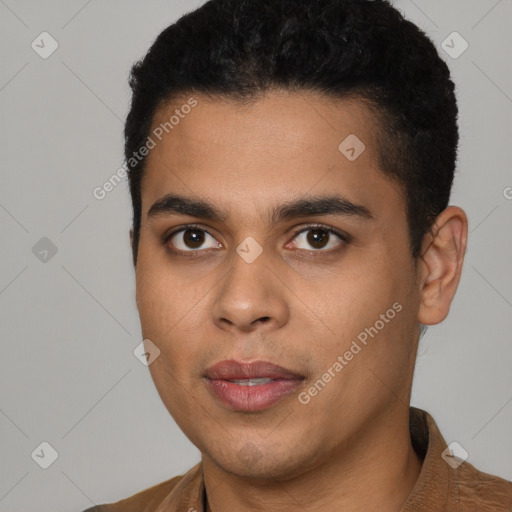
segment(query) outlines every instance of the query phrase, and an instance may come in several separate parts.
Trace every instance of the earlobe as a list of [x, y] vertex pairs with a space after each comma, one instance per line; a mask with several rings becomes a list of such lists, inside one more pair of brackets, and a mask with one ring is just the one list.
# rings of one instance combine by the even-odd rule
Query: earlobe
[[430, 232], [425, 236], [419, 266], [420, 306], [417, 321], [427, 326], [437, 324], [446, 318], [459, 283], [461, 274], [467, 242], [468, 221], [465, 213], [460, 207], [450, 206], [437, 217]]

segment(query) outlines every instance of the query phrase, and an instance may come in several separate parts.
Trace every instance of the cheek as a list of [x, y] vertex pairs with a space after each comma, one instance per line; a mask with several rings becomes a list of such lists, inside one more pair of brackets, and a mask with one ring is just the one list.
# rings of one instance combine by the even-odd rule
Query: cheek
[[180, 283], [180, 276], [174, 276], [166, 269], [153, 265], [149, 266], [142, 264], [137, 268], [136, 283], [136, 289], [137, 301], [143, 337], [152, 341], [160, 349], [160, 356], [150, 367], [150, 371], [154, 374], [155, 382], [163, 380], [176, 379], [184, 383], [186, 374], [196, 367], [201, 353], [201, 340], [205, 339], [200, 333], [204, 330], [205, 300], [201, 301], [203, 287], [189, 286]]
[[[384, 249], [373, 255], [364, 255], [354, 254], [343, 266], [336, 275], [316, 286], [316, 291], [312, 295], [315, 315], [308, 315], [309, 330], [316, 330], [316, 334], [325, 333], [324, 341], [315, 344], [315, 353], [320, 365], [325, 366], [324, 370], [332, 366], [339, 356], [346, 354], [350, 361], [343, 372], [347, 378], [358, 381], [368, 379], [368, 368], [373, 367], [381, 369], [382, 373], [393, 373], [409, 361], [414, 333], [416, 300], [414, 293], [414, 275], [410, 260], [404, 257], [403, 262], [397, 263], [390, 248], [387, 255]], [[308, 326], [304, 326], [304, 332], [308, 332]], [[318, 322], [318, 330], [314, 325]]]
[[352, 261], [345, 261], [342, 268], [335, 274], [330, 276], [317, 286], [313, 293], [309, 292], [311, 297], [303, 299], [313, 306], [318, 317], [330, 328], [331, 334], [345, 339], [376, 321], [399, 297], [401, 284], [397, 287], [386, 268], [382, 263], [368, 261], [368, 264], [361, 264], [361, 259], [356, 254]]
[[162, 336], [170, 332], [175, 324], [179, 322], [182, 317], [184, 321], [194, 307], [195, 301], [194, 291], [195, 287], [187, 286], [183, 282], [183, 276], [173, 271], [171, 267], [155, 258], [150, 259], [142, 256], [136, 271], [136, 292], [137, 304], [144, 336]]
[[164, 330], [170, 328], [170, 323], [175, 315], [173, 311], [173, 302], [171, 298], [170, 290], [165, 287], [162, 282], [155, 279], [156, 273], [152, 272], [146, 272], [142, 266], [137, 269], [136, 282], [136, 293], [137, 305], [144, 337], [151, 338], [159, 338]]
[[164, 350], [161, 354], [149, 367], [151, 377], [162, 402], [169, 413], [180, 427], [188, 436], [195, 431], [195, 421], [197, 417], [197, 400], [192, 399], [195, 393], [193, 388], [183, 374], [183, 368], [187, 368], [187, 361], [180, 360], [179, 356], [172, 355], [172, 351]]

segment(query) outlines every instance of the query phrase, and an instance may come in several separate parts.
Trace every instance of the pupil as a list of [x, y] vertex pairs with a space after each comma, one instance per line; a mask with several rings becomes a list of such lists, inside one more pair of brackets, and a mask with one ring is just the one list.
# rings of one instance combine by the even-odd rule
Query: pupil
[[195, 248], [199, 247], [203, 244], [204, 240], [204, 233], [199, 230], [195, 229], [187, 229], [184, 234], [185, 236], [185, 244], [191, 248]]
[[321, 248], [325, 246], [329, 235], [326, 230], [318, 229], [314, 229], [309, 232], [307, 237], [308, 241], [313, 247], [317, 248]]

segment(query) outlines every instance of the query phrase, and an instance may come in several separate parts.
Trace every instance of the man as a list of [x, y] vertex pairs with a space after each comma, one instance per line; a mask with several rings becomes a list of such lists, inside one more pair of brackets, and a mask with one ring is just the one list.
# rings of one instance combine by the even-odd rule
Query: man
[[162, 32], [146, 55], [131, 71], [132, 103], [125, 130], [125, 149], [134, 214], [131, 238], [136, 277], [136, 296], [151, 376], [168, 411], [202, 455], [202, 461], [190, 471], [119, 502], [88, 510], [136, 512], [362, 511], [512, 511], [512, 483], [478, 471], [448, 448], [430, 414], [409, 406], [417, 346], [422, 329], [445, 319], [459, 282], [467, 240], [467, 217], [459, 207], [448, 206], [458, 144], [457, 107], [449, 71], [430, 40], [386, 1], [357, 0], [212, 0]]

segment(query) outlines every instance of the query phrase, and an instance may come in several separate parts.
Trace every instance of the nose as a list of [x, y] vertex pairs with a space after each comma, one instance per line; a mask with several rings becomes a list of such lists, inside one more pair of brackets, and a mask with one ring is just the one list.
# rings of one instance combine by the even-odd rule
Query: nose
[[232, 265], [221, 285], [217, 290], [217, 295], [212, 307], [213, 322], [222, 330], [249, 332], [259, 329], [270, 331], [281, 327], [287, 323], [289, 315], [289, 309], [283, 284], [269, 267], [263, 253], [255, 261], [248, 263], [237, 254], [233, 254]]

